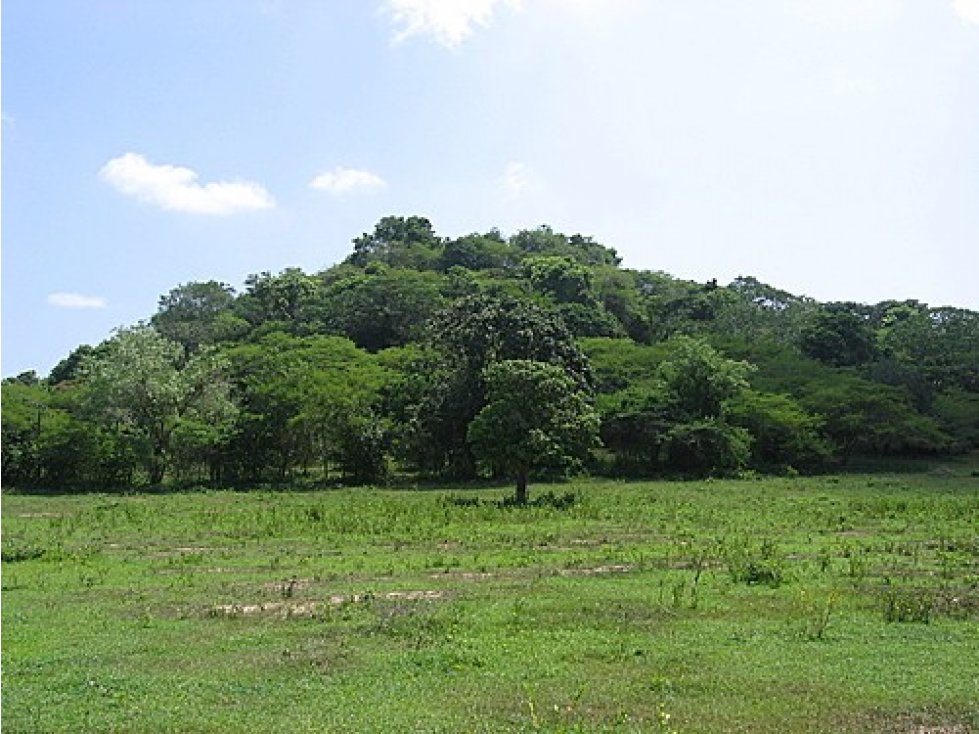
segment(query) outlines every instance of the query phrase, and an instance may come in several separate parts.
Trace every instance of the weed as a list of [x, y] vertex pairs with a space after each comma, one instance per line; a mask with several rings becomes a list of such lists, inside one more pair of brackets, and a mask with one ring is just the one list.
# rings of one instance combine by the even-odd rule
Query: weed
[[734, 582], [750, 585], [764, 585], [774, 588], [779, 587], [785, 579], [785, 562], [774, 542], [765, 538], [755, 550], [746, 544], [736, 548], [727, 549], [725, 560], [730, 576]]
[[26, 544], [2, 548], [2, 562], [7, 563], [14, 563], [39, 559], [44, 558], [47, 553], [47, 549], [33, 545]]
[[795, 625], [799, 634], [806, 639], [815, 641], [824, 639], [826, 632], [840, 599], [840, 592], [834, 589], [827, 591], [811, 589], [802, 589], [797, 593], [794, 615]]
[[518, 508], [523, 507], [546, 508], [562, 511], [572, 508], [575, 504], [577, 499], [575, 493], [570, 492], [559, 495], [550, 490], [525, 503], [520, 503], [513, 497], [509, 496], [502, 499], [496, 504], [501, 508]]
[[935, 592], [928, 589], [896, 585], [889, 585], [879, 593], [879, 607], [885, 622], [892, 623], [930, 623], [935, 602]]

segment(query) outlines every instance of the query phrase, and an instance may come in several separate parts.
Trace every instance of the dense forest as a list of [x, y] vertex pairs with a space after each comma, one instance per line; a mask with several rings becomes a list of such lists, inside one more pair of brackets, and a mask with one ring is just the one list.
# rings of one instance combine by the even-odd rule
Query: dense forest
[[305, 481], [372, 483], [396, 477], [510, 478], [524, 499], [528, 478], [578, 471], [621, 477], [700, 476], [760, 472], [815, 472], [871, 457], [909, 457], [967, 452], [979, 448], [979, 312], [906, 300], [874, 304], [821, 303], [742, 276], [725, 286], [685, 281], [664, 273], [624, 269], [614, 250], [582, 235], [565, 236], [546, 226], [505, 237], [497, 230], [455, 238], [440, 238], [425, 217], [386, 217], [355, 241], [345, 261], [313, 275], [294, 268], [249, 276], [241, 292], [216, 281], [184, 283], [160, 298], [157, 313], [97, 345], [76, 347], [44, 379], [31, 372], [4, 380], [2, 387], [2, 472], [5, 485], [66, 489], [121, 488], [160, 483], [232, 485]]

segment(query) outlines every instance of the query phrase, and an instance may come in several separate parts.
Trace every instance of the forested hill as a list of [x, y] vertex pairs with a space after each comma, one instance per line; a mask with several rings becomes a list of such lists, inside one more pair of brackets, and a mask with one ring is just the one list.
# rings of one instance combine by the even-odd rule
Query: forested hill
[[543, 226], [505, 238], [497, 231], [442, 239], [424, 217], [387, 217], [353, 243], [353, 252], [341, 263], [313, 275], [297, 269], [249, 276], [241, 292], [215, 281], [182, 284], [160, 298], [156, 314], [96, 346], [79, 346], [41, 380], [33, 372], [3, 381], [2, 478], [7, 486], [118, 487], [164, 482], [260, 483], [315, 479], [376, 482], [395, 474], [465, 478], [508, 475], [518, 480], [577, 469], [617, 476], [707, 475], [747, 471], [811, 471], [845, 463], [859, 456], [919, 456], [971, 451], [979, 446], [979, 313], [898, 300], [875, 304], [821, 303], [742, 276], [727, 285], [682, 281], [664, 273], [625, 269], [614, 250], [581, 235], [566, 236]]

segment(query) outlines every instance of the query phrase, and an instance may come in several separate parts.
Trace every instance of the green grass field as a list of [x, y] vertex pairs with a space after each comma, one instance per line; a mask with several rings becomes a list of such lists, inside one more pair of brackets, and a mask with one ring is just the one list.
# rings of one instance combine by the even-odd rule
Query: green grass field
[[497, 504], [511, 490], [354, 490], [3, 497], [2, 720], [4, 732], [921, 732], [952, 734], [979, 731], [979, 481], [968, 468], [937, 473], [674, 483], [617, 483], [590, 481], [531, 488], [531, 496], [550, 500], [522, 509]]

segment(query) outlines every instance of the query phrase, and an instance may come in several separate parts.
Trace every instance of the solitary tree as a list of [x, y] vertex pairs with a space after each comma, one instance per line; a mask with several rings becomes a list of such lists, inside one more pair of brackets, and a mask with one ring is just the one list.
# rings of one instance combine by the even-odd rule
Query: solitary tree
[[515, 501], [519, 504], [526, 504], [528, 480], [532, 469], [570, 467], [581, 461], [597, 443], [599, 419], [587, 395], [560, 366], [528, 360], [508, 360], [491, 364], [484, 372], [488, 401], [469, 426], [468, 439], [477, 457], [492, 467], [510, 476], [516, 482]]
[[489, 364], [506, 360], [531, 360], [555, 365], [569, 377], [576, 388], [590, 393], [591, 373], [587, 359], [559, 317], [532, 303], [506, 297], [476, 295], [459, 299], [432, 321], [428, 341], [432, 358], [424, 368], [426, 385], [413, 412], [409, 454], [421, 468], [436, 471], [446, 471], [459, 478], [472, 478], [475, 469], [471, 447], [466, 440], [468, 426], [486, 403], [484, 371]]

